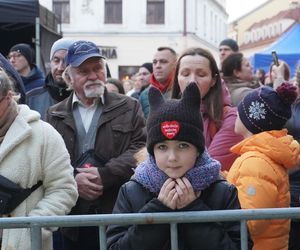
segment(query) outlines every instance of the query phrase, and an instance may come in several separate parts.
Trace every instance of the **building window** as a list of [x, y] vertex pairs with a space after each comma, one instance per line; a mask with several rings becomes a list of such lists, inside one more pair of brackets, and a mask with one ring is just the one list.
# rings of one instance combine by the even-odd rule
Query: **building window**
[[165, 1], [163, 0], [147, 0], [147, 18], [146, 20], [147, 24], [164, 24], [165, 22]]
[[107, 24], [122, 24], [122, 0], [105, 0], [105, 15], [104, 22]]
[[53, 11], [60, 19], [61, 23], [70, 23], [70, 1], [68, 0], [53, 0]]
[[123, 81], [130, 79], [132, 79], [133, 76], [134, 78], [134, 76], [138, 71], [140, 67], [141, 66], [120, 66], [118, 67], [119, 73], [119, 79], [121, 79]]

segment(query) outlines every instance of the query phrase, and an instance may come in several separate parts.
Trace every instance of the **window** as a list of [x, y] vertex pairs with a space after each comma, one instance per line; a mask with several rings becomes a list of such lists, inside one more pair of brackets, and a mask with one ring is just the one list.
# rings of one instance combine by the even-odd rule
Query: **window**
[[163, 0], [147, 0], [147, 16], [146, 23], [149, 24], [164, 24], [165, 22], [165, 1]]
[[105, 15], [104, 22], [107, 24], [122, 24], [122, 0], [105, 0]]
[[53, 0], [53, 11], [60, 19], [62, 24], [63, 23], [70, 23], [70, 1], [68, 0]]
[[119, 73], [119, 79], [125, 80], [132, 79], [132, 78], [138, 71], [140, 67], [141, 66], [120, 66], [118, 67]]

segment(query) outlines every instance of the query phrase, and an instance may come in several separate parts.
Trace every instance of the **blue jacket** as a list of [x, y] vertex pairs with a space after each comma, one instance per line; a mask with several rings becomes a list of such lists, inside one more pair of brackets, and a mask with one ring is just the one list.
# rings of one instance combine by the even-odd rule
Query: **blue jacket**
[[52, 73], [49, 73], [46, 78], [44, 86], [33, 89], [31, 91], [27, 92], [27, 104], [30, 108], [39, 112], [41, 116], [41, 117], [44, 121], [48, 108], [53, 105], [63, 100], [68, 97], [71, 93], [72, 91], [67, 90], [67, 87], [61, 87], [56, 84], [51, 74]]
[[33, 67], [29, 75], [25, 77], [23, 76], [21, 76], [22, 79], [24, 84], [26, 93], [31, 90], [38, 87], [42, 87], [44, 84], [45, 78], [43, 72], [35, 65], [33, 65]]

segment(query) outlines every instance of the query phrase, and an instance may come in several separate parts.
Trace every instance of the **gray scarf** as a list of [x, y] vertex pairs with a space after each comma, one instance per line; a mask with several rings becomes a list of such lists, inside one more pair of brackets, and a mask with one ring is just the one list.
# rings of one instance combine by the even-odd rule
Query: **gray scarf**
[[[194, 167], [187, 172], [186, 172], [185, 176], [190, 182], [195, 192], [203, 190], [209, 186], [217, 180], [219, 176], [221, 166], [219, 162], [210, 157], [206, 149], [197, 159]], [[162, 171], [156, 165], [154, 157], [149, 154], [145, 161], [138, 165], [135, 171], [134, 178], [142, 185], [153, 193], [158, 194], [161, 188], [164, 183], [169, 177]]]

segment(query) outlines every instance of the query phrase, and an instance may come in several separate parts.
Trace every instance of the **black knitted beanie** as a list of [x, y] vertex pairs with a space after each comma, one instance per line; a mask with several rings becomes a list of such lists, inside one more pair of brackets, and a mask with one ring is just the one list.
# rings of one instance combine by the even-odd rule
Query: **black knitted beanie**
[[221, 42], [219, 46], [219, 47], [223, 45], [230, 47], [233, 50], [231, 51], [237, 52], [239, 51], [239, 47], [236, 41], [230, 38], [226, 38], [228, 39], [225, 39], [222, 41]]
[[203, 123], [200, 111], [201, 97], [199, 89], [196, 83], [190, 83], [184, 91], [180, 100], [175, 99], [165, 100], [162, 94], [157, 88], [153, 87], [149, 88], [149, 96], [150, 112], [147, 121], [147, 149], [150, 154], [154, 155], [153, 151], [155, 144], [167, 140], [176, 140], [189, 142], [197, 148], [200, 154], [205, 150], [205, 142], [203, 132]]
[[17, 44], [12, 47], [11, 48], [9, 52], [17, 52], [23, 55], [26, 59], [29, 65], [32, 65], [34, 62], [34, 52], [30, 45], [29, 44], [21, 43], [19, 44]]

